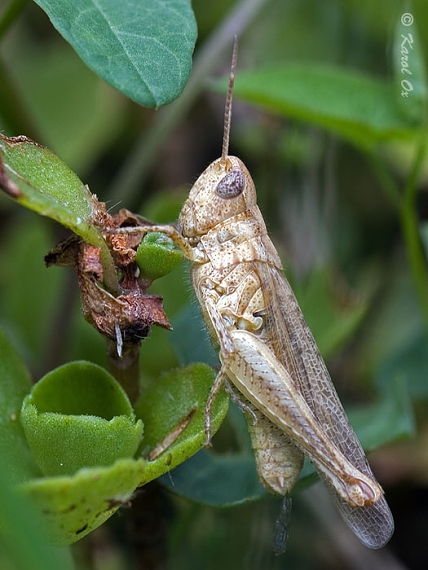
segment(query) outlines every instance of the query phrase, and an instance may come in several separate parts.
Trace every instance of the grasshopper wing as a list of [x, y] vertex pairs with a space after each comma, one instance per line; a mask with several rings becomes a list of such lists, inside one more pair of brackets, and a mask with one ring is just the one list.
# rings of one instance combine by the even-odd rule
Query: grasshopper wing
[[[263, 263], [258, 263], [258, 271], [262, 280], [266, 306], [265, 317], [266, 342], [289, 373], [297, 389], [302, 395], [329, 439], [357, 469], [370, 478], [374, 478], [364, 452], [339, 399], [328, 371], [311, 332], [306, 322], [290, 285], [282, 272]], [[355, 508], [349, 505], [327, 484], [334, 497], [342, 518], [363, 543], [370, 548], [380, 548], [388, 542], [394, 530], [393, 516], [383, 495], [374, 505]]]

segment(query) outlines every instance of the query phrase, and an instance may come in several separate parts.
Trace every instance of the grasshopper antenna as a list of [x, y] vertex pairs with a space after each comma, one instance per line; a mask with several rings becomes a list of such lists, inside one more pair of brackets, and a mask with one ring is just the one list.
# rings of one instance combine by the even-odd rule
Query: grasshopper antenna
[[221, 160], [224, 161], [228, 155], [230, 131], [232, 110], [232, 103], [235, 75], [238, 53], [238, 40], [236, 34], [234, 38], [232, 58], [229, 80], [228, 92], [226, 98], [224, 120], [224, 128]]

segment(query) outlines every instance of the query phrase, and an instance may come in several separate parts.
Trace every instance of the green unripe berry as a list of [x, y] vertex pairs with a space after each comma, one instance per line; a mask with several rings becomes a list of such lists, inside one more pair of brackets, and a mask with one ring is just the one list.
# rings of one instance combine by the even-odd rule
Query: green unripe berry
[[159, 232], [153, 232], [145, 235], [137, 250], [136, 257], [136, 261], [142, 275], [150, 280], [154, 280], [164, 276], [173, 270], [176, 265], [182, 260], [182, 252], [174, 243], [171, 239], [164, 234]]

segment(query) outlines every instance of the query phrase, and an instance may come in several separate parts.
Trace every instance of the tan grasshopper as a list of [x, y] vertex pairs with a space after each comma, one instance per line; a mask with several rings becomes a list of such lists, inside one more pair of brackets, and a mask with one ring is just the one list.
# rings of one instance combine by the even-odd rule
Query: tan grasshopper
[[248, 419], [260, 480], [270, 491], [285, 496], [290, 492], [300, 473], [304, 455], [310, 459], [334, 496], [342, 517], [360, 540], [369, 548], [379, 548], [387, 543], [393, 531], [393, 519], [380, 486], [373, 475], [361, 446], [342, 407], [326, 367], [284, 274], [279, 256], [267, 233], [264, 221], [256, 202], [256, 190], [248, 170], [239, 158], [228, 155], [231, 106], [237, 50], [235, 43], [226, 108], [222, 156], [207, 167], [193, 186], [179, 216], [179, 230], [172, 226], [151, 226], [144, 231], [162, 231], [172, 238], [192, 264], [192, 282], [208, 329], [219, 349], [221, 368], [213, 386], [206, 410], [206, 430], [208, 443], [210, 439], [210, 416], [215, 396], [223, 383], [229, 385]]

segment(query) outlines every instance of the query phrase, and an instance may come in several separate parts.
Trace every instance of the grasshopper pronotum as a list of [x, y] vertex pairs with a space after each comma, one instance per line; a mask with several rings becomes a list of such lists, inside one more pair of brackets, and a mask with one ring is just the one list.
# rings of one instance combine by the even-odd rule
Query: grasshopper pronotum
[[209, 165], [194, 184], [179, 216], [179, 230], [172, 226], [152, 226], [146, 231], [162, 231], [172, 238], [192, 263], [192, 282], [207, 326], [214, 341], [218, 345], [221, 367], [213, 386], [206, 410], [206, 430], [208, 443], [210, 438], [210, 417], [213, 401], [221, 385], [225, 382], [244, 411], [248, 420], [260, 479], [269, 490], [284, 496], [289, 493], [299, 475], [304, 454], [310, 459], [334, 496], [343, 519], [363, 543], [370, 548], [380, 548], [388, 542], [394, 527], [393, 519], [380, 486], [373, 475], [361, 446], [342, 407], [326, 367], [284, 274], [278, 254], [268, 235], [262, 215], [256, 203], [256, 190], [248, 170], [239, 158], [228, 155], [231, 106], [237, 51], [236, 40], [226, 103], [222, 156]]

